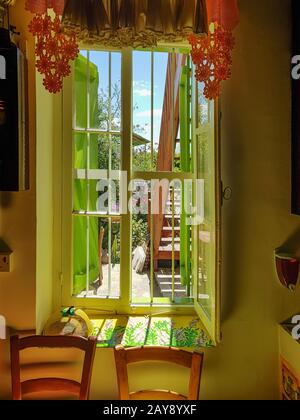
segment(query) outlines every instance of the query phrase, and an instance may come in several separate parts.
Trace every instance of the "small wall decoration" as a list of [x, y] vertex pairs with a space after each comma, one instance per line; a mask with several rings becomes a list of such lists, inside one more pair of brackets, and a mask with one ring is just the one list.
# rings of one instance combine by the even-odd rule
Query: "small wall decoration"
[[206, 0], [208, 19], [210, 26], [209, 33], [206, 37], [193, 35], [189, 35], [189, 41], [192, 47], [191, 56], [196, 69], [195, 75], [198, 82], [203, 82], [205, 85], [204, 95], [209, 100], [213, 100], [219, 97], [221, 90], [221, 82], [229, 79], [231, 75], [232, 54], [235, 44], [235, 40], [232, 32], [239, 22], [239, 13], [236, 0]]
[[[43, 83], [46, 89], [51, 93], [56, 93], [62, 90], [63, 83], [63, 78], [69, 75], [71, 71], [69, 62], [73, 60], [78, 56], [79, 50], [75, 34], [64, 35], [61, 23], [61, 18], [64, 8], [64, 0], [26, 0], [26, 9], [36, 15], [31, 21], [29, 25], [29, 31], [37, 38], [36, 43], [36, 68], [44, 76]], [[52, 8], [55, 14], [54, 18], [48, 15], [48, 9]]]
[[300, 379], [292, 369], [289, 365], [284, 358], [281, 358], [281, 396], [282, 400], [300, 401]]

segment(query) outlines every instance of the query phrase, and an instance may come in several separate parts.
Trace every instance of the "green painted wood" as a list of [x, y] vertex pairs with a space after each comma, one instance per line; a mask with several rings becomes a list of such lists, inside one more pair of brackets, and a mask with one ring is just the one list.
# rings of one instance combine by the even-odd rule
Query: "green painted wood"
[[[190, 77], [189, 75], [190, 71], [189, 66], [184, 66], [183, 68], [180, 85], [180, 140], [181, 162], [181, 171], [188, 173], [191, 171], [191, 154], [190, 123], [191, 119], [190, 110]], [[190, 247], [191, 235], [184, 203], [185, 201], [185, 191], [183, 185], [182, 192], [181, 214], [180, 227], [180, 267], [182, 284], [187, 287], [188, 295], [190, 291], [191, 268]]]

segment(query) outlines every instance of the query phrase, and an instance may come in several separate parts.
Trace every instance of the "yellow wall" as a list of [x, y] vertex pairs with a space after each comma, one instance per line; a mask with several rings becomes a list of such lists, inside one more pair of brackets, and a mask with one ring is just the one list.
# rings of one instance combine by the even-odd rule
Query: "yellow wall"
[[291, 139], [290, 56], [290, 0], [240, 0], [241, 24], [237, 31], [237, 46], [235, 52], [232, 80], [225, 84], [223, 99], [222, 145], [223, 155], [222, 167], [224, 185], [230, 185], [233, 190], [232, 200], [224, 205], [223, 218], [224, 237], [223, 242], [224, 257], [223, 272], [223, 344], [211, 353], [207, 361], [203, 395], [210, 398], [217, 396], [221, 398], [273, 398], [277, 397], [278, 333], [276, 323], [285, 319], [300, 310], [299, 298], [300, 290], [294, 295], [281, 287], [276, 281], [272, 251], [299, 230], [300, 218], [290, 215], [290, 143]]
[[53, 177], [53, 149], [54, 127], [53, 123], [54, 117], [53, 102], [53, 98], [43, 87], [41, 74], [37, 73], [36, 78], [36, 104], [37, 110], [43, 110], [37, 113], [37, 142], [36, 146], [38, 159], [37, 160], [37, 179], [36, 183], [37, 193], [37, 229], [36, 236], [37, 240], [36, 245], [37, 254], [36, 261], [36, 328], [38, 333], [40, 333], [52, 312], [53, 280]]
[[6, 274], [0, 273], [0, 312], [7, 318], [8, 326], [22, 328], [33, 328], [35, 321], [35, 277], [36, 247], [36, 190], [35, 161], [36, 157], [35, 150], [35, 83], [34, 58], [34, 43], [32, 38], [28, 33], [27, 27], [30, 15], [24, 12], [24, 1], [18, 1], [13, 11], [12, 22], [22, 34], [21, 46], [24, 52], [28, 40], [27, 47], [29, 70], [29, 125], [30, 147], [30, 190], [25, 192], [5, 193], [0, 193], [0, 236], [13, 251], [13, 272]]
[[[24, 12], [24, 1], [19, 0], [13, 10], [12, 17], [12, 22], [22, 34], [21, 45], [22, 50], [25, 51], [27, 41], [27, 49], [29, 72], [28, 77], [29, 89], [29, 122], [30, 152], [30, 191], [11, 193], [0, 193], [0, 237], [13, 251], [13, 269], [11, 273], [0, 273], [0, 313], [6, 317], [7, 323], [10, 327], [21, 329], [32, 329], [35, 325], [35, 321], [36, 259], [36, 194], [35, 177], [36, 167], [35, 162], [36, 158], [35, 147], [35, 83], [34, 56], [34, 43], [32, 37], [28, 33], [27, 26], [31, 15]], [[8, 342], [0, 341], [0, 399], [9, 396], [9, 373]]]
[[[299, 311], [300, 286], [295, 296], [277, 284], [272, 252], [299, 229], [300, 218], [290, 215], [290, 93], [290, 0], [240, 0], [241, 23], [236, 32], [237, 41], [232, 78], [224, 84], [222, 103], [223, 116], [222, 123], [222, 170], [224, 184], [233, 187], [233, 198], [223, 206], [223, 342], [218, 348], [206, 351], [201, 397], [210, 399], [259, 398], [279, 398], [278, 345], [278, 322]], [[2, 195], [1, 218], [1, 235], [15, 251], [15, 270], [11, 275], [0, 275], [0, 312], [8, 317], [10, 324], [20, 328], [33, 326], [35, 313], [35, 210], [34, 165], [32, 164], [31, 178], [32, 190], [27, 193], [13, 194], [9, 206], [5, 207]], [[92, 384], [91, 398], [117, 398], [113, 351], [101, 349], [97, 351]], [[132, 386], [137, 387], [141, 384], [150, 386], [156, 382], [156, 386], [176, 387], [179, 392], [184, 392], [187, 378], [186, 372], [151, 366], [146, 371], [141, 367], [135, 367]], [[31, 158], [34, 163], [34, 102], [33, 97], [34, 77], [31, 72]], [[21, 21], [20, 30], [26, 26], [22, 8], [24, 1], [20, 0], [13, 14]], [[8, 389], [0, 389], [1, 397], [7, 395]], [[38, 254], [46, 258], [45, 251], [40, 250]], [[48, 226], [46, 235], [52, 236]], [[52, 217], [50, 212], [45, 219]]]

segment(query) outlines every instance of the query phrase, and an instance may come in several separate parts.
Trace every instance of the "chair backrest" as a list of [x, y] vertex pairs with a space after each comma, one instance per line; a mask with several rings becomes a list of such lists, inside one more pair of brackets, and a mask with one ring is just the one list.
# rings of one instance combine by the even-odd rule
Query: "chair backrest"
[[[75, 336], [31, 336], [20, 338], [16, 335], [11, 337], [11, 368], [12, 390], [12, 396], [14, 400], [21, 400], [24, 395], [39, 392], [49, 392], [53, 391], [58, 392], [66, 392], [77, 396], [81, 400], [88, 400], [92, 372], [92, 368], [95, 354], [96, 344], [96, 337], [91, 337], [88, 339]], [[24, 350], [30, 348], [50, 348], [54, 349], [69, 348], [79, 349], [85, 353], [84, 358], [81, 381], [80, 383], [75, 381], [59, 378], [46, 378], [34, 379], [21, 382], [20, 377], [20, 351]]]
[[[138, 399], [142, 400], [153, 399], [170, 399], [179, 400], [183, 399], [192, 400], [198, 400], [199, 396], [200, 385], [204, 353], [196, 352], [193, 353], [169, 347], [153, 347], [149, 346], [136, 348], [130, 348], [126, 349], [122, 346], [116, 346], [114, 353], [115, 357], [119, 394], [119, 400], [125, 400]], [[144, 361], [158, 361], [172, 363], [183, 366], [190, 369], [190, 373], [189, 388], [187, 397], [174, 392], [161, 390], [142, 391], [129, 393], [128, 375], [127, 364], [142, 362]]]

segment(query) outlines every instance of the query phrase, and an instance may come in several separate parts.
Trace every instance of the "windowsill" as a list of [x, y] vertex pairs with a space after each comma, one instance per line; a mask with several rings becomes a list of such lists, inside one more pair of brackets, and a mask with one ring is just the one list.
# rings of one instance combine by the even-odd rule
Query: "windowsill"
[[97, 336], [98, 340], [97, 348], [112, 348], [119, 344], [129, 347], [142, 346], [148, 345], [153, 346], [169, 346], [188, 349], [198, 349], [212, 347], [212, 343], [199, 319], [195, 316], [179, 316], [181, 315], [156, 317], [146, 316], [125, 316], [117, 315], [91, 319], [94, 327], [93, 335]]

